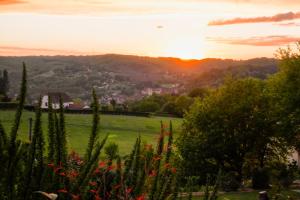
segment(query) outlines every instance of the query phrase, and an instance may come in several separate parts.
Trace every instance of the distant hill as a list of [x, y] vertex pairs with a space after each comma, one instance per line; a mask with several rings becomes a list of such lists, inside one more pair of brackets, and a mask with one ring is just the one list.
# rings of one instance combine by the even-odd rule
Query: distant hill
[[34, 100], [41, 94], [47, 92], [65, 92], [74, 98], [80, 98], [84, 100], [90, 99], [90, 94], [92, 87], [96, 88], [98, 94], [107, 96], [112, 95], [132, 96], [144, 88], [149, 87], [159, 87], [164, 84], [177, 83], [182, 86], [186, 87], [207, 86], [214, 86], [222, 82], [222, 77], [228, 72], [242, 76], [252, 76], [262, 78], [277, 71], [277, 60], [268, 58], [259, 58], [247, 60], [216, 59], [212, 58], [199, 60], [181, 60], [177, 58], [162, 58], [144, 57], [123, 55], [107, 54], [108, 55], [90, 56], [38, 56], [16, 57], [0, 57], [0, 70], [7, 69], [9, 73], [10, 83], [10, 95], [14, 95], [17, 93], [21, 76], [22, 62], [26, 63], [28, 71], [29, 97]]

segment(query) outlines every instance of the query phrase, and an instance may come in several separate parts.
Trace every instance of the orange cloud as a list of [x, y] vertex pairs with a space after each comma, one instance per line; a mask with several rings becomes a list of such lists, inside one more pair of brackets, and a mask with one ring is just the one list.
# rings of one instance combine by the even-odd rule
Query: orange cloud
[[60, 55], [90, 55], [94, 53], [83, 52], [70, 50], [49, 49], [41, 48], [28, 48], [9, 46], [0, 46], [0, 55], [3, 56], [32, 56], [47, 55], [51, 56]]
[[299, 41], [300, 41], [300, 37], [282, 36], [265, 36], [264, 37], [260, 37], [240, 38], [206, 38], [210, 41], [214, 41], [215, 42], [228, 44], [235, 45], [240, 45], [259, 46], [276, 46], [285, 45]]
[[0, 6], [3, 5], [17, 4], [21, 3], [25, 3], [25, 1], [19, 0], [0, 0]]
[[300, 17], [300, 12], [295, 13], [293, 12], [289, 12], [287, 13], [282, 13], [272, 16], [267, 16], [248, 18], [237, 18], [225, 20], [218, 20], [209, 22], [208, 26], [230, 25], [234, 24], [253, 23], [272, 22], [277, 22], [290, 20], [299, 19]]

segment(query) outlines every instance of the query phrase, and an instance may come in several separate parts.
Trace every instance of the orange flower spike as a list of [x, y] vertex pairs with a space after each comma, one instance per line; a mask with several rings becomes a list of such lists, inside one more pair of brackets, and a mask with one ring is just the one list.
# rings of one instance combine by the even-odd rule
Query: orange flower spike
[[136, 200], [145, 200], [145, 195], [143, 193], [142, 195], [137, 197]]
[[97, 182], [93, 181], [88, 183], [90, 184], [88, 185], [95, 186], [97, 185]]
[[157, 174], [155, 170], [152, 170], [149, 175], [149, 177], [155, 177]]
[[112, 165], [108, 167], [107, 170], [108, 171], [110, 171], [114, 169], [115, 167], [116, 166]]
[[133, 189], [129, 187], [129, 188], [126, 189], [126, 193], [129, 194], [131, 193]]
[[94, 197], [94, 200], [102, 200], [98, 194], [97, 193]]
[[60, 176], [66, 176], [66, 173], [64, 172], [59, 173]]
[[96, 174], [100, 173], [100, 172], [99, 168], [96, 168], [94, 172], [94, 174]]
[[112, 188], [117, 189], [121, 187], [121, 184], [118, 184], [116, 185]]
[[106, 163], [102, 161], [100, 163], [99, 161], [99, 166], [100, 168], [104, 168], [106, 165]]
[[59, 193], [68, 193], [68, 191], [67, 190], [63, 188], [64, 189], [60, 189], [56, 191]]
[[71, 194], [72, 200], [80, 200], [80, 195], [77, 195]]
[[161, 159], [161, 157], [159, 156], [157, 156], [152, 158], [154, 159], [152, 160], [157, 161]]
[[165, 169], [167, 169], [171, 167], [170, 163], [165, 163], [164, 166]]
[[54, 166], [54, 164], [53, 163], [49, 163], [48, 166], [48, 167], [53, 168]]
[[95, 194], [98, 192], [96, 190], [92, 189], [88, 191]]
[[54, 167], [54, 173], [59, 173], [57, 172], [63, 168], [61, 167]]
[[176, 173], [177, 171], [177, 169], [173, 167], [172, 170], [171, 168], [172, 173]]

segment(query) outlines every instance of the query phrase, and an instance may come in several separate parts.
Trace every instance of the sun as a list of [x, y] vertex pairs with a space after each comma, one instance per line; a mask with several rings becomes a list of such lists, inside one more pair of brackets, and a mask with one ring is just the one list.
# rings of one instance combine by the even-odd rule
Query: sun
[[202, 59], [204, 55], [204, 49], [205, 49], [202, 41], [198, 39], [199, 40], [184, 39], [178, 40], [175, 39], [165, 48], [164, 53], [166, 56], [171, 57], [177, 57], [183, 59]]

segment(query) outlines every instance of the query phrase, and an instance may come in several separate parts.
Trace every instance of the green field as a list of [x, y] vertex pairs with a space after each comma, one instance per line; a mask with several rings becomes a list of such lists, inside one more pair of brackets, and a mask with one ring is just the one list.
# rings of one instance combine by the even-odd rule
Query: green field
[[[136, 138], [140, 134], [143, 141], [154, 144], [160, 130], [160, 123], [161, 119], [166, 125], [170, 120], [173, 122], [175, 138], [179, 132], [182, 119], [177, 118], [157, 117], [138, 117], [130, 116], [108, 115], [100, 115], [100, 139], [104, 137], [109, 132], [109, 138], [108, 142], [116, 142], [119, 146], [120, 154], [123, 155], [129, 153]], [[66, 114], [66, 123], [68, 146], [69, 150], [74, 150], [80, 154], [84, 153], [91, 130], [92, 120], [92, 115], [70, 114]], [[29, 120], [30, 116], [34, 118], [34, 113], [26, 111], [23, 114], [21, 124], [18, 135], [22, 140], [28, 140]], [[6, 131], [10, 130], [14, 117], [14, 111], [6, 111], [0, 110], [0, 119], [5, 127]], [[42, 117], [44, 134], [45, 136], [47, 132], [47, 113], [43, 113]]]

